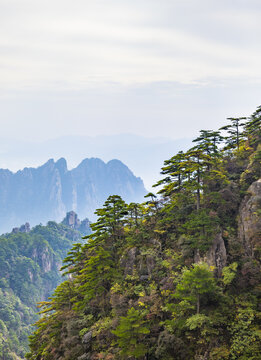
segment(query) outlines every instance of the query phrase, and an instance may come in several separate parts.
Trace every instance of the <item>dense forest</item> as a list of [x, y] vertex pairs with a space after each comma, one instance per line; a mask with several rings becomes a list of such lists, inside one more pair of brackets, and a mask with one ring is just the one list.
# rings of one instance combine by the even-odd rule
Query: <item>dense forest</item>
[[62, 275], [59, 270], [62, 264], [62, 261], [75, 242], [81, 241], [81, 237], [90, 233], [89, 221], [87, 219], [80, 222], [75, 213], [69, 212], [61, 225], [51, 220], [46, 226], [38, 225], [31, 230], [28, 223], [18, 228], [14, 228], [11, 233], [0, 236], [0, 359], [4, 360], [24, 358], [26, 352], [28, 352], [28, 336], [32, 333], [33, 328], [32, 324], [39, 319], [38, 311], [36, 303], [40, 301], [47, 300], [57, 286], [62, 280]]
[[30, 360], [146, 359], [183, 360], [257, 360], [261, 358], [260, 256], [261, 228], [261, 106], [248, 118], [228, 118], [228, 124], [216, 131], [202, 130], [194, 142], [194, 146], [186, 152], [180, 152], [165, 162], [161, 172], [163, 177], [155, 186], [159, 196], [149, 193], [144, 204], [127, 204], [117, 195], [110, 196], [102, 208], [96, 211], [97, 221], [92, 224], [92, 234], [85, 237], [86, 244], [75, 244], [65, 259], [63, 270], [70, 276], [58, 286], [49, 301], [40, 303], [42, 317], [37, 323], [37, 329], [30, 338], [30, 352], [25, 357]]

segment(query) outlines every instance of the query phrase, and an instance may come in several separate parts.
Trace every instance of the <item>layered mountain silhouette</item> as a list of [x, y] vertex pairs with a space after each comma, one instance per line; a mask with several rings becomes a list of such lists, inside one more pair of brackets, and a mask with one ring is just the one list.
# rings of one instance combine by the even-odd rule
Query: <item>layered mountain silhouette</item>
[[44, 223], [50, 220], [61, 221], [67, 212], [73, 210], [82, 218], [94, 219], [94, 213], [95, 209], [101, 207], [109, 195], [118, 194], [127, 202], [137, 202], [142, 201], [146, 191], [142, 180], [131, 172], [128, 167], [118, 160], [112, 160], [106, 163], [97, 158], [84, 159], [76, 168], [68, 171], [66, 159], [62, 158], [56, 162], [52, 159], [48, 160], [45, 164], [37, 168], [25, 168], [15, 173], [5, 169], [0, 169], [0, 233], [10, 231], [13, 227], [23, 223], [28, 222], [32, 225], [40, 223]]

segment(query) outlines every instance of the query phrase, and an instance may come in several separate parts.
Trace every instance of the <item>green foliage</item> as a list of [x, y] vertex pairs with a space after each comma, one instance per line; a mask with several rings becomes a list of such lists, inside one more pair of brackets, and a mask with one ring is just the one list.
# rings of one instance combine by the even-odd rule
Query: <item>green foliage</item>
[[182, 227], [185, 229], [181, 232], [185, 235], [190, 239], [190, 246], [191, 248], [204, 250], [208, 249], [210, 244], [217, 229], [218, 225], [218, 218], [216, 214], [212, 212], [209, 212], [205, 209], [200, 209], [199, 211], [191, 213], [187, 218]]
[[193, 315], [187, 319], [185, 324], [189, 329], [190, 330], [194, 330], [198, 328], [202, 328], [203, 326], [203, 325], [211, 323], [210, 318], [203, 314], [196, 314], [194, 315]]
[[224, 267], [222, 271], [223, 279], [223, 283], [226, 285], [230, 285], [231, 283], [234, 279], [235, 278], [238, 266], [239, 265], [235, 262], [228, 266]]
[[124, 222], [123, 220], [124, 216], [128, 214], [127, 208], [127, 204], [122, 200], [120, 196], [116, 195], [112, 195], [106, 200], [102, 209], [97, 209], [95, 213], [98, 217], [97, 222], [91, 225], [92, 230], [98, 234], [102, 233], [113, 234], [114, 238], [122, 236], [120, 233], [121, 227]]
[[121, 317], [120, 323], [117, 327], [112, 333], [117, 336], [117, 344], [120, 349], [120, 353], [123, 359], [129, 356], [133, 356], [137, 359], [142, 359], [147, 352], [148, 351], [148, 347], [146, 343], [146, 336], [150, 333], [148, 321], [145, 320], [146, 315], [146, 311], [135, 310], [133, 307], [129, 309], [126, 317]]
[[33, 325], [38, 319], [36, 303], [44, 298], [47, 299], [62, 279], [59, 269], [59, 265], [72, 245], [75, 239], [81, 239], [79, 233], [61, 224], [57, 224], [54, 222], [49, 222], [47, 226], [38, 225], [28, 233], [7, 234], [0, 236], [0, 268], [1, 272], [0, 285], [0, 332], [2, 336], [0, 340], [0, 359], [16, 359], [15, 355], [23, 358], [28, 349], [28, 336], [33, 332]]
[[214, 297], [217, 292], [217, 288], [213, 274], [213, 272], [209, 269], [208, 265], [204, 263], [194, 264], [191, 269], [185, 269], [182, 275], [181, 279], [176, 288], [175, 292], [174, 297], [180, 300], [179, 307], [183, 308], [184, 301], [196, 306], [197, 315], [200, 311], [200, 302], [204, 294], [204, 297], [208, 296], [206, 295]]
[[247, 119], [245, 117], [241, 117], [239, 118], [228, 118], [229, 121], [230, 119], [231, 124], [224, 126], [219, 130], [223, 130], [227, 131], [228, 136], [225, 137], [227, 143], [225, 147], [225, 149], [231, 149], [237, 147], [238, 150], [239, 148], [241, 138], [242, 140], [242, 135], [243, 135], [240, 131], [240, 127], [241, 127], [245, 124], [241, 122]]
[[255, 324], [255, 312], [253, 309], [251, 304], [244, 304], [244, 306], [241, 305], [237, 310], [235, 319], [231, 325], [230, 330], [232, 336], [231, 343], [231, 359], [236, 360], [238, 359], [243, 360], [257, 360], [261, 358], [261, 332]]

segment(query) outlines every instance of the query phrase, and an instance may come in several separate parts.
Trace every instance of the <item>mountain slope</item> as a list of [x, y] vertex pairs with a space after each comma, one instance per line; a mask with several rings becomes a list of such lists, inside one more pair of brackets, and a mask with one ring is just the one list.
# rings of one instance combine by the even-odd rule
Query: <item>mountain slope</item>
[[90, 233], [90, 225], [88, 220], [80, 221], [75, 213], [69, 212], [61, 225], [52, 221], [48, 222], [47, 226], [38, 225], [30, 231], [28, 224], [20, 228], [15, 228], [12, 233], [0, 236], [0, 359], [14, 359], [18, 356], [24, 358], [25, 353], [28, 349], [28, 336], [33, 330], [32, 324], [40, 317], [36, 314], [38, 310], [36, 306], [37, 302], [47, 300], [55, 288], [62, 280], [62, 276], [59, 270], [63, 260], [69, 250], [75, 242], [81, 242], [81, 236]]
[[56, 289], [50, 301], [42, 304], [43, 315], [30, 341], [31, 352], [25, 357], [30, 360], [136, 360], [259, 360], [261, 356], [261, 261], [260, 257], [261, 237], [261, 107], [256, 111], [241, 127], [242, 119], [233, 119], [225, 128], [229, 136], [218, 131], [202, 130], [193, 147], [186, 152], [180, 152], [165, 162], [162, 168], [163, 179], [156, 184], [159, 188], [160, 200], [151, 193], [145, 197], [149, 200], [144, 204], [127, 204], [118, 196], [110, 196], [102, 208], [97, 210], [98, 220], [92, 224], [93, 233], [86, 237], [87, 242], [79, 248], [74, 248], [64, 263], [70, 277]]

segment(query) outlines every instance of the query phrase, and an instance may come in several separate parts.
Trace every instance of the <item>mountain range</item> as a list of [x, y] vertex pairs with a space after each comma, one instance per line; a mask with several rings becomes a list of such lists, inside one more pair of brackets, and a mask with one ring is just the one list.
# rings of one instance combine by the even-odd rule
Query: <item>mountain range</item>
[[44, 223], [50, 220], [61, 221], [67, 212], [73, 210], [82, 218], [89, 217], [91, 220], [95, 218], [94, 212], [97, 208], [101, 207], [109, 195], [116, 194], [120, 195], [128, 202], [135, 202], [142, 201], [146, 192], [142, 180], [134, 175], [127, 166], [118, 160], [112, 160], [106, 163], [97, 158], [84, 159], [75, 169], [68, 170], [67, 163], [64, 158], [60, 158], [57, 162], [51, 159], [41, 166], [36, 168], [25, 168], [14, 173], [6, 169], [0, 169], [0, 232], [10, 231], [14, 226], [28, 222], [33, 226], [39, 223]]
[[46, 159], [53, 158], [57, 160], [62, 157], [65, 157], [68, 163], [68, 168], [70, 169], [77, 166], [83, 158], [97, 157], [106, 162], [112, 159], [118, 159], [128, 166], [134, 173], [143, 179], [146, 189], [151, 190], [151, 186], [160, 179], [159, 173], [165, 159], [170, 158], [175, 152], [191, 147], [191, 139], [185, 138], [181, 139], [177, 139], [158, 137], [148, 137], [131, 134], [121, 134], [119, 135], [110, 135], [88, 136], [73, 135], [60, 137], [41, 141], [29, 141], [21, 138], [17, 139], [0, 138], [0, 168], [7, 168], [13, 171], [17, 171], [26, 166], [39, 166], [44, 163]]

